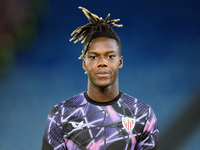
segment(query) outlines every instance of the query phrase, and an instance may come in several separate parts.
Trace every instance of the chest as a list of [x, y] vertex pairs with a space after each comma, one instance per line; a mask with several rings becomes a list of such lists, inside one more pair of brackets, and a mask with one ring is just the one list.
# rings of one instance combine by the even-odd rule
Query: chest
[[[108, 106], [103, 107], [99, 106], [89, 106], [85, 107], [82, 107], [72, 111], [69, 116], [64, 116], [63, 121], [63, 130], [64, 136], [68, 141], [66, 144], [68, 148], [71, 147], [79, 149], [86, 149], [95, 150], [97, 149], [102, 150], [106, 149], [107, 150], [111, 149], [120, 150], [133, 149], [136, 142], [137, 141], [138, 131], [134, 130], [134, 128], [137, 128], [137, 123], [136, 118], [126, 117], [122, 110], [118, 107]], [[131, 116], [131, 111], [130, 114]]]

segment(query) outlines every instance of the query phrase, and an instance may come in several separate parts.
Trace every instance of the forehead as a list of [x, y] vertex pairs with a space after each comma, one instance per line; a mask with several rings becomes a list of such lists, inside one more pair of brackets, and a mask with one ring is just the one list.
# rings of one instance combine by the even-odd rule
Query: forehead
[[100, 52], [108, 51], [119, 52], [119, 47], [115, 39], [109, 38], [100, 37], [100, 38], [93, 39], [91, 43], [90, 44], [89, 49], [88, 47], [88, 52], [97, 52], [102, 53]]

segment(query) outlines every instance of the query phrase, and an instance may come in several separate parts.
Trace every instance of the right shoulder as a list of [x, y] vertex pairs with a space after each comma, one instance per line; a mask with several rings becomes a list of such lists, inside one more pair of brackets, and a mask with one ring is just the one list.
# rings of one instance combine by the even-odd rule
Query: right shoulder
[[62, 113], [63, 110], [73, 109], [82, 106], [80, 105], [85, 105], [87, 102], [87, 100], [86, 100], [83, 92], [70, 98], [55, 105], [54, 105], [49, 114], [49, 116], [58, 114]]

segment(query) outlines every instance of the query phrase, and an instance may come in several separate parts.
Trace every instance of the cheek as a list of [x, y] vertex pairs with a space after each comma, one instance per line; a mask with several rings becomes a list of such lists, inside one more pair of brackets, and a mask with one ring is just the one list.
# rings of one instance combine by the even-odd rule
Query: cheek
[[120, 63], [117, 61], [113, 63], [112, 67], [115, 72], [119, 72], [118, 71], [120, 68]]
[[86, 61], [85, 64], [85, 68], [84, 66], [85, 70], [90, 71], [94, 70], [95, 68], [95, 63], [93, 62]]

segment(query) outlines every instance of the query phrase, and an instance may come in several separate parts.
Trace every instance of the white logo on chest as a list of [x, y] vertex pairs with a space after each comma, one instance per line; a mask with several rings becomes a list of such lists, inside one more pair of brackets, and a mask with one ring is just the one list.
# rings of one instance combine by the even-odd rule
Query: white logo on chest
[[82, 129], [83, 127], [83, 121], [82, 121], [79, 123], [75, 122], [71, 122], [72, 126], [77, 129]]

